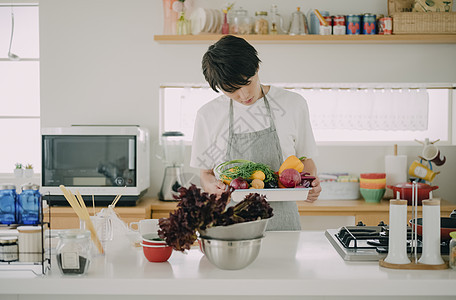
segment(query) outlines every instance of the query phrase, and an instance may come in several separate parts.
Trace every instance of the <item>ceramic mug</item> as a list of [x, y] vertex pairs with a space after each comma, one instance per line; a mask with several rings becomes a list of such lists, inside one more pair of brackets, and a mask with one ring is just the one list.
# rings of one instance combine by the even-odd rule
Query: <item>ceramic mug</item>
[[133, 222], [129, 223], [129, 229], [133, 231], [139, 232], [142, 235], [149, 233], [157, 233], [159, 227], [158, 223], [159, 219], [143, 219], [145, 220], [141, 220], [138, 222]]
[[437, 173], [428, 168], [419, 162], [415, 160], [411, 165], [409, 169], [409, 175], [413, 177], [417, 177], [423, 179], [427, 181], [433, 181]]
[[423, 149], [422, 154], [423, 158], [434, 163], [438, 166], [439, 166], [443, 165], [446, 161], [446, 157], [443, 157], [443, 159], [440, 158], [440, 150], [433, 144], [427, 144]]

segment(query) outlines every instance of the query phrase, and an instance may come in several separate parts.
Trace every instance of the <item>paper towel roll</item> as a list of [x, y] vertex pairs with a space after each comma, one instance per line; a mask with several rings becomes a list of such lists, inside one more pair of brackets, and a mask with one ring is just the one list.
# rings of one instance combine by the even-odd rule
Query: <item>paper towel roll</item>
[[[407, 182], [407, 155], [386, 155], [385, 158], [386, 185], [395, 185], [399, 183], [403, 183]], [[394, 197], [392, 190], [388, 189], [387, 188], [385, 196], [388, 197]]]

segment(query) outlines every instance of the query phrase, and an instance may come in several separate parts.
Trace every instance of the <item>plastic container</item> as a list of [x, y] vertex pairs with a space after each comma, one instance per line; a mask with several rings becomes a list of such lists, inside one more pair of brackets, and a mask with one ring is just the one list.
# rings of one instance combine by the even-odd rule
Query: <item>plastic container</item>
[[318, 199], [321, 200], [355, 200], [360, 199], [360, 183], [356, 182], [320, 182], [322, 190]]
[[38, 224], [40, 221], [39, 215], [40, 217], [41, 194], [39, 192], [39, 186], [32, 184], [26, 184], [21, 187], [22, 191], [18, 196], [17, 207], [17, 220], [19, 224], [24, 224], [31, 225]]
[[12, 184], [2, 184], [0, 187], [0, 224], [16, 224], [16, 203], [17, 201], [16, 186]]
[[57, 257], [57, 264], [62, 275], [77, 276], [85, 275], [88, 269], [90, 262], [90, 231], [75, 229], [67, 230], [58, 235], [60, 239], [56, 249]]

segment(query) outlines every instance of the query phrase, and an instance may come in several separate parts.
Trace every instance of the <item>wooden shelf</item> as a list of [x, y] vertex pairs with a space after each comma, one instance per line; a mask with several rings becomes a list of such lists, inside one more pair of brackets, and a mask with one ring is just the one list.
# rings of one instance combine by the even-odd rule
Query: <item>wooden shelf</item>
[[[280, 44], [306, 44], [393, 44], [452, 44], [456, 43], [456, 35], [447, 34], [449, 35], [333, 35], [329, 36], [315, 35], [292, 36], [286, 35], [238, 35], [251, 42], [257, 43]], [[224, 35], [218, 34], [203, 34], [199, 35], [155, 35], [154, 40], [160, 43], [166, 44], [183, 43], [181, 44], [202, 43], [211, 43], [220, 39]]]

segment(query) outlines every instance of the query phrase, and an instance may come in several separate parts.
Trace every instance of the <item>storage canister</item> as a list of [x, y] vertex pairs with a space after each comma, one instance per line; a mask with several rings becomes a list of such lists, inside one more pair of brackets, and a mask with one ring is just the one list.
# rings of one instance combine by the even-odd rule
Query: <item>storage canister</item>
[[2, 236], [4, 237], [0, 237], [0, 261], [3, 262], [8, 262], [17, 261], [18, 259], [18, 237], [16, 236]]
[[250, 34], [252, 31], [252, 27], [251, 23], [250, 18], [248, 15], [248, 11], [240, 7], [240, 8], [234, 11], [234, 16], [233, 16], [231, 21], [230, 22], [230, 33], [234, 34], [238, 34], [245, 35]]
[[266, 11], [257, 11], [255, 14], [255, 23], [254, 30], [255, 34], [264, 35], [268, 34], [269, 32], [269, 28], [268, 15]]
[[16, 200], [17, 202], [16, 186], [12, 184], [2, 184], [0, 187], [0, 224], [16, 224]]
[[86, 274], [90, 263], [90, 249], [91, 245], [90, 240], [90, 230], [70, 229], [59, 234], [60, 239], [56, 249], [57, 258], [57, 262], [60, 270], [63, 275], [67, 275], [78, 276]]
[[22, 192], [18, 196], [17, 214], [18, 218], [18, 223], [21, 224], [34, 225], [39, 223], [40, 219], [40, 215], [41, 195], [39, 192], [39, 186], [29, 183], [21, 186]]
[[19, 245], [19, 262], [42, 262], [43, 260], [42, 228], [39, 226], [19, 226], [17, 229], [19, 233], [18, 243]]

